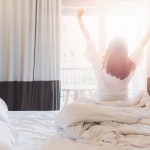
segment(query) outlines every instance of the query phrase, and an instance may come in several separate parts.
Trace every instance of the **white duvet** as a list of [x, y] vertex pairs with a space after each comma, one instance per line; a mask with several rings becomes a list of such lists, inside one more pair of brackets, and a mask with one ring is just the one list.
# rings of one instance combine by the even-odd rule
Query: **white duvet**
[[91, 144], [95, 144], [101, 147], [106, 150], [110, 148], [116, 150], [128, 150], [132, 149], [145, 150], [150, 150], [150, 97], [146, 92], [142, 91], [135, 97], [129, 101], [103, 101], [99, 104], [96, 104], [91, 101], [87, 102], [82, 102], [82, 101], [70, 104], [64, 107], [60, 112], [55, 122], [57, 129], [58, 133], [64, 137], [75, 140], [81, 143]]

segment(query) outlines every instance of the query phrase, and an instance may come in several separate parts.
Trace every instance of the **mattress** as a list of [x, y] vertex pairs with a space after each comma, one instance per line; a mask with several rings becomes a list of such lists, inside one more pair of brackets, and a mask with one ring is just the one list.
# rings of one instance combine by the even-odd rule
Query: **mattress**
[[60, 111], [9, 111], [9, 116], [10, 124], [18, 129], [19, 129], [19, 136], [17, 144], [17, 149], [15, 150], [79, 150], [77, 149], [84, 150], [100, 150], [100, 147], [96, 145], [88, 144], [83, 144], [70, 139], [65, 138], [57, 134], [54, 123], [55, 119], [59, 112]]

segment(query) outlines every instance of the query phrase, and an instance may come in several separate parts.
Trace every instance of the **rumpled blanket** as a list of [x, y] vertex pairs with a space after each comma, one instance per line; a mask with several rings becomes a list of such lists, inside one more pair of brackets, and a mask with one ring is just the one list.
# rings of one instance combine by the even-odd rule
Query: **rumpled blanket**
[[[73, 139], [79, 142], [86, 143], [97, 144], [107, 149], [110, 147], [115, 150], [119, 147], [118, 150], [126, 148], [127, 149], [131, 148], [146, 150], [150, 150], [150, 98], [147, 92], [141, 91], [132, 100], [128, 101], [103, 101], [98, 104], [93, 102], [93, 101], [82, 99], [79, 100], [63, 107], [58, 116], [55, 122], [58, 133], [64, 137], [68, 138]], [[127, 146], [131, 146], [130, 148]]]

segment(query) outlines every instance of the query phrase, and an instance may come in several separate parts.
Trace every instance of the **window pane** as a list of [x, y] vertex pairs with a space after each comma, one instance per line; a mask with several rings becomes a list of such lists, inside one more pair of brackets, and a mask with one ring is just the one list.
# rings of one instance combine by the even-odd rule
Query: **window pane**
[[[62, 21], [61, 19], [62, 24], [61, 29], [61, 67], [65, 67], [69, 66], [74, 67], [88, 67], [90, 66], [87, 60], [84, 56], [84, 53], [86, 45], [85, 40], [82, 34], [78, 24], [77, 20], [75, 16], [62, 16]], [[89, 16], [87, 17], [83, 17], [84, 22], [92, 37], [92, 38], [95, 42], [98, 49], [98, 43], [99, 37], [98, 39], [99, 33], [99, 22], [98, 17]]]
[[[90, 65], [87, 59], [85, 58], [84, 53], [86, 47], [86, 43], [84, 38], [79, 27], [76, 16], [62, 16], [61, 25], [61, 74], [62, 94], [61, 101], [62, 99], [62, 105], [64, 104], [67, 97], [68, 92], [69, 90], [69, 102], [73, 101], [73, 100], [82, 95], [87, 96], [89, 97], [95, 88], [96, 83], [94, 75]], [[99, 37], [99, 21], [98, 17], [92, 16], [84, 16], [83, 19], [86, 26], [91, 35], [92, 38], [95, 42], [98, 49], [99, 43], [98, 44]]]

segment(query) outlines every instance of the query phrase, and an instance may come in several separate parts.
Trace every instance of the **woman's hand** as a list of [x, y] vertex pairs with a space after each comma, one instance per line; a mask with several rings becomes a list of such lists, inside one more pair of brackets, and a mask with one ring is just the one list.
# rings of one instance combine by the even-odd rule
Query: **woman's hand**
[[77, 17], [80, 18], [82, 17], [85, 12], [85, 8], [80, 8], [77, 13]]

